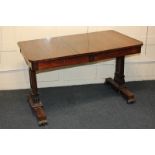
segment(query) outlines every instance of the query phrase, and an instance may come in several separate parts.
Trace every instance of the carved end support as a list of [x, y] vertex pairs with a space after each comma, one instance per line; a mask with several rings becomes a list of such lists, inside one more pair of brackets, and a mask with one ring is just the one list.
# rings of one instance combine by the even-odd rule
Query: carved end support
[[39, 126], [42, 126], [47, 124], [47, 118], [45, 113], [44, 108], [42, 104], [39, 99], [39, 95], [34, 97], [34, 95], [29, 95], [28, 100], [28, 101], [30, 105], [30, 106], [35, 114], [37, 118]]

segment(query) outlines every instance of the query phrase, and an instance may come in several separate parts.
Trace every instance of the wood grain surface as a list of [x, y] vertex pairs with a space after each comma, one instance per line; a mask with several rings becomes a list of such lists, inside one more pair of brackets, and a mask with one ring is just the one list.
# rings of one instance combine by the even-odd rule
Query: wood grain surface
[[96, 32], [81, 34], [65, 36], [47, 39], [40, 39], [27, 41], [19, 42], [18, 44], [23, 55], [25, 59], [32, 62], [59, 58], [68, 57], [79, 55], [102, 52], [106, 52], [112, 50], [127, 48], [137, 46], [142, 46], [142, 42], [115, 31], [111, 30], [107, 31]]

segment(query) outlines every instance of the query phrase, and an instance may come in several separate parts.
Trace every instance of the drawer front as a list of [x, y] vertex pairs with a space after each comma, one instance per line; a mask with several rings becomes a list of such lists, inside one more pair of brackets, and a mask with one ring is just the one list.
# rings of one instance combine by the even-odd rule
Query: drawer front
[[69, 66], [75, 65], [79, 65], [87, 63], [101, 61], [101, 60], [110, 59], [114, 58], [128, 55], [133, 54], [139, 53], [141, 52], [141, 48], [140, 46], [138, 47], [131, 47], [126, 49], [122, 49], [107, 51], [102, 52], [98, 53], [90, 53], [86, 55], [76, 56], [72, 57], [68, 57], [54, 60], [47, 60], [39, 62], [38, 63], [38, 70], [52, 69], [57, 68]]
[[107, 59], [110, 59], [123, 56], [129, 55], [136, 54], [141, 52], [141, 47], [130, 47], [132, 48], [123, 49], [115, 50], [104, 52], [97, 53], [94, 58], [94, 61], [99, 61]]
[[87, 56], [77, 56], [79, 57], [68, 58], [65, 60], [65, 64], [66, 66], [71, 65], [75, 65], [87, 63], [89, 62], [89, 57]]
[[86, 63], [90, 62], [89, 61], [89, 57], [87, 56], [76, 56], [78, 57], [73, 57], [54, 60], [50, 60], [39, 62], [38, 63], [38, 70], [42, 70], [51, 69], [62, 67], [74, 65], [78, 65]]
[[55, 68], [60, 67], [65, 65], [65, 61], [61, 59], [59, 60], [50, 60], [39, 62], [38, 63], [38, 70], [43, 70]]

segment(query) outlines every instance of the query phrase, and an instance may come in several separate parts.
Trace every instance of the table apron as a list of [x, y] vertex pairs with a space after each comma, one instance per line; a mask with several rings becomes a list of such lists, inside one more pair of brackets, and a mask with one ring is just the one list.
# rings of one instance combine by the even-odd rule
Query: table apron
[[134, 54], [140, 53], [141, 51], [141, 46], [137, 46], [139, 47], [133, 47], [121, 50], [114, 50], [95, 53], [91, 53], [87, 54], [74, 56], [70, 57], [61, 58], [52, 60], [45, 60], [36, 62], [35, 69], [35, 70], [40, 71], [49, 69], [53, 69], [75, 65], [85, 64], [93, 62], [96, 62], [108, 59], [111, 59], [123, 56]]

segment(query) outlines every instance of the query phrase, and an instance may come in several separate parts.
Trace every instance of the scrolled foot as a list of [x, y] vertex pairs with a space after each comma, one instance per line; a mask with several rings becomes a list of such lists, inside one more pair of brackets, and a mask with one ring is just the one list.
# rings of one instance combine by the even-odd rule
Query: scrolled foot
[[40, 126], [47, 125], [48, 121], [47, 123], [47, 118], [45, 113], [44, 108], [42, 104], [39, 99], [35, 100], [36, 101], [38, 102], [34, 102], [34, 100], [32, 97], [32, 96], [31, 94], [28, 98], [28, 103], [29, 101], [30, 106], [32, 109], [38, 121], [38, 125]]
[[36, 116], [37, 117], [39, 126], [42, 126], [47, 124], [47, 120], [46, 115], [44, 109], [42, 105], [38, 105], [37, 107], [34, 107], [34, 109]]

